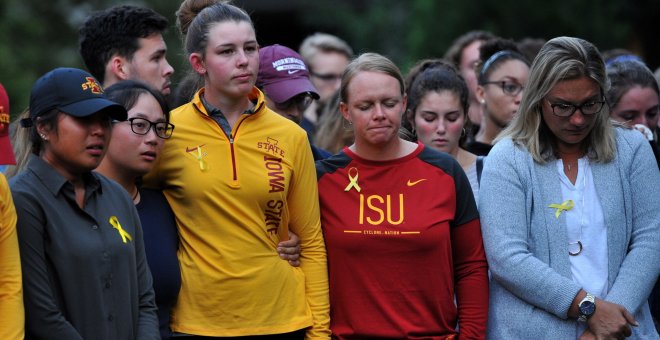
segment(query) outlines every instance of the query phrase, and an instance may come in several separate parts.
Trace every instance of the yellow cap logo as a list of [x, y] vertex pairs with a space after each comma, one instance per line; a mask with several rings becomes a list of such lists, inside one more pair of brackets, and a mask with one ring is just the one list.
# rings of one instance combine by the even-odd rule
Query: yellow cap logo
[[85, 78], [87, 81], [81, 85], [83, 90], [87, 90], [89, 89], [94, 94], [99, 94], [103, 93], [102, 87], [99, 85], [93, 77], [87, 77]]

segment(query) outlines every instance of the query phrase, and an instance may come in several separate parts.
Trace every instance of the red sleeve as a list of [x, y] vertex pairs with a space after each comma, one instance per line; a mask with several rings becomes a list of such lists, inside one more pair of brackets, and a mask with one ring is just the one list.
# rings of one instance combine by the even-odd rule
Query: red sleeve
[[487, 263], [483, 245], [479, 219], [474, 219], [466, 223], [456, 226], [451, 229], [451, 239], [454, 268], [455, 286], [459, 320], [459, 339], [485, 339], [488, 316], [488, 300], [489, 296], [488, 285]]

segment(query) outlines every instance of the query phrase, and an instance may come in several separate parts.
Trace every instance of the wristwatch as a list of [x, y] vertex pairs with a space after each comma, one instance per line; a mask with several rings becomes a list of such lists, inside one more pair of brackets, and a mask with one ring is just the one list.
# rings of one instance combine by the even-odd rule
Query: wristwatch
[[581, 300], [578, 306], [579, 312], [578, 321], [582, 322], [586, 322], [595, 312], [596, 308], [595, 300], [595, 296], [589, 293], [587, 293], [585, 297]]

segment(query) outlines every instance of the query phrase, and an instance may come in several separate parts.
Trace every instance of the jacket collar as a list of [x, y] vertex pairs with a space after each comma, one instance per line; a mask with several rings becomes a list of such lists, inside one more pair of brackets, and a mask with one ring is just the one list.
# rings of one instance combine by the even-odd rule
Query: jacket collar
[[[265, 101], [265, 97], [262, 91], [261, 91], [256, 87], [254, 87], [248, 95], [248, 99], [255, 104], [253, 109], [248, 113], [253, 114], [257, 114], [261, 112], [266, 108]], [[208, 116], [214, 112], [208, 112], [204, 104], [205, 100], [203, 99], [203, 95], [205, 91], [205, 88], [202, 88], [196, 92], [191, 102], [193, 106], [194, 106], [203, 114]]]

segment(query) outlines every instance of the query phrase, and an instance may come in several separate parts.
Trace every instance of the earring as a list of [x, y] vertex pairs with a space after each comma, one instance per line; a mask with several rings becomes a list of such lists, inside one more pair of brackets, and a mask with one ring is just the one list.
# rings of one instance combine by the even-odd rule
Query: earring
[[461, 137], [464, 137], [466, 135], [466, 131], [465, 127], [463, 127], [461, 135]]
[[48, 139], [46, 135], [42, 133], [40, 134], [39, 134], [42, 140], [47, 141]]
[[483, 99], [481, 99], [480, 102], [481, 104], [485, 104], [485, 100]]
[[[349, 130], [352, 129], [352, 122], [346, 119], [342, 119], [342, 125], [345, 130]], [[345, 124], [348, 123], [348, 125]]]

